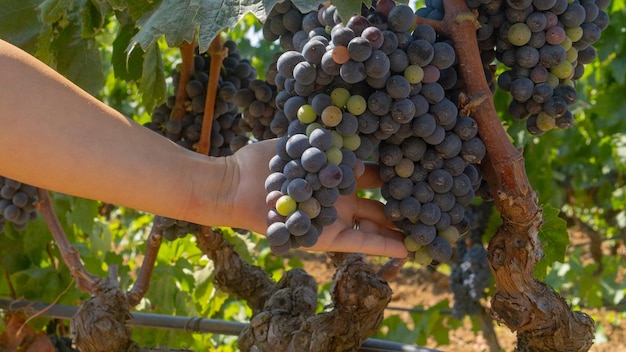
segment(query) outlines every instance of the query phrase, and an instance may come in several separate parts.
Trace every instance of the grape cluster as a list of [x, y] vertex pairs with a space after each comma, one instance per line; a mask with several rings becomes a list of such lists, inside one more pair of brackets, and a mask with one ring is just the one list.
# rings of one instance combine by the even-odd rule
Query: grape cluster
[[287, 126], [279, 124], [279, 120], [276, 120], [272, 126], [272, 123], [277, 110], [275, 105], [276, 87], [265, 81], [258, 79], [254, 79], [247, 86], [239, 88], [234, 96], [234, 100], [238, 107], [244, 109], [241, 113], [244, 123], [243, 130], [251, 133], [254, 138], [258, 140], [265, 140], [273, 138], [280, 134], [284, 134]]
[[485, 146], [477, 135], [477, 122], [469, 116], [460, 116], [456, 103], [457, 95], [463, 86], [457, 76], [455, 52], [448, 39], [439, 36], [431, 26], [421, 25], [411, 32], [415, 14], [410, 7], [380, 0], [377, 7], [350, 18], [344, 26], [333, 5], [322, 6], [317, 12], [303, 15], [302, 29], [289, 36], [291, 41], [277, 60], [274, 81], [277, 87], [276, 106], [279, 110], [276, 116], [287, 129], [287, 134], [278, 141], [277, 154], [270, 163], [271, 174], [266, 180], [267, 202], [269, 206], [267, 238], [274, 253], [283, 253], [293, 247], [313, 245], [324, 226], [333, 222], [337, 215], [333, 205], [341, 194], [351, 194], [356, 188], [355, 177], [363, 173], [363, 160], [370, 159], [379, 163], [384, 184], [380, 191], [387, 202], [385, 209], [387, 216], [406, 233], [405, 244], [420, 262], [428, 264], [448, 260], [452, 252], [451, 244], [469, 229], [463, 208], [474, 198], [474, 193], [482, 183], [478, 166], [485, 154]]
[[[214, 107], [214, 119], [212, 123], [209, 155], [220, 157], [230, 155], [254, 139], [266, 139], [275, 137], [270, 128], [275, 109], [274, 105], [275, 87], [257, 79], [257, 72], [248, 60], [241, 58], [235, 42], [227, 41], [223, 46], [228, 49], [228, 56], [223, 60]], [[179, 87], [180, 72], [176, 71], [172, 74], [174, 85], [174, 94], [164, 103], [155, 108], [150, 121], [145, 126], [175, 142], [186, 149], [194, 150], [200, 138], [204, 119], [205, 105], [211, 60], [209, 54], [195, 54], [194, 61], [194, 71], [184, 87]], [[157, 216], [153, 222], [162, 232], [164, 239], [173, 240], [198, 231], [199, 225], [183, 221]], [[172, 117], [177, 91], [184, 88], [186, 97], [183, 104], [185, 111], [180, 121]]]
[[445, 14], [443, 0], [426, 0], [424, 6], [416, 11], [416, 15], [421, 16], [419, 17], [426, 18], [436, 20], [442, 20]]
[[574, 119], [569, 107], [578, 99], [574, 82], [584, 74], [584, 65], [594, 60], [596, 53], [592, 44], [599, 40], [601, 32], [608, 26], [609, 19], [605, 9], [609, 4], [609, 0], [493, 0], [489, 1], [467, 0], [469, 8], [478, 9], [481, 28], [476, 32], [485, 62], [495, 58], [509, 68], [498, 77], [498, 86], [512, 95], [512, 100], [509, 106], [509, 113], [512, 118], [526, 121], [528, 131], [535, 135], [540, 135], [554, 128], [566, 129], [572, 126]]
[[491, 274], [490, 269], [488, 265], [487, 252], [481, 244], [477, 244], [465, 250], [458, 266], [454, 267], [450, 275], [450, 288], [454, 295], [453, 315], [459, 319], [466, 315], [476, 315], [481, 309], [480, 301], [485, 295], [485, 289], [489, 286]]
[[[239, 110], [237, 102], [237, 93], [242, 90], [249, 90], [248, 86], [256, 81], [257, 72], [246, 59], [241, 59], [235, 43], [228, 40], [224, 45], [228, 50], [228, 56], [224, 59], [214, 106], [214, 118], [211, 129], [211, 142], [209, 156], [227, 156], [250, 142], [248, 133], [254, 131], [258, 122], [252, 115], [247, 112], [245, 120]], [[209, 80], [210, 56], [206, 54], [197, 54], [194, 59], [194, 71], [184, 87], [186, 98], [184, 104], [185, 112], [180, 121], [171, 117], [176, 98], [180, 76], [180, 72], [176, 71], [172, 74], [174, 86], [174, 94], [168, 98], [166, 102], [155, 108], [151, 120], [145, 126], [157, 132], [187, 149], [193, 150], [200, 137], [203, 123], [208, 80]], [[252, 100], [256, 99], [253, 94]], [[265, 104], [262, 109], [265, 110]]]
[[37, 188], [6, 177], [0, 176], [0, 230], [4, 228], [5, 221], [11, 223], [14, 229], [19, 231], [24, 230], [29, 221], [36, 219], [37, 213], [34, 204], [37, 200]]
[[161, 216], [155, 216], [153, 223], [153, 226], [156, 226], [160, 231], [163, 237], [167, 240], [172, 241], [178, 238], [182, 238], [191, 233], [196, 233], [202, 229], [200, 225], [181, 220], [177, 220]]

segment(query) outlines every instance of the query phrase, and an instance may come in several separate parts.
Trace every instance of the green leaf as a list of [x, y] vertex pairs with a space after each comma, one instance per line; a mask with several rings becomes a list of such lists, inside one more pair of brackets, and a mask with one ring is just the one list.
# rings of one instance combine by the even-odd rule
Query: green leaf
[[110, 9], [107, 3], [99, 0], [92, 0], [85, 3], [80, 12], [81, 17], [82, 37], [92, 37], [100, 31], [105, 24], [106, 17]]
[[141, 80], [139, 87], [143, 100], [143, 105], [147, 108], [151, 109], [155, 105], [160, 103], [165, 100], [166, 92], [166, 88], [164, 68], [160, 50], [157, 44], [155, 44], [147, 48], [144, 57]]
[[362, 3], [369, 7], [370, 3], [369, 5], [367, 1], [361, 0], [334, 0], [330, 2], [336, 6], [337, 12], [344, 23], [346, 23], [353, 15], [362, 13], [361, 12]]
[[141, 78], [143, 62], [143, 51], [139, 50], [134, 50], [128, 54], [125, 50], [129, 45], [131, 38], [139, 31], [131, 24], [129, 24], [120, 28], [113, 44], [112, 61], [115, 77], [121, 79], [128, 81], [133, 81]]
[[37, 16], [37, 10], [40, 0], [3, 0], [0, 6], [0, 38], [17, 46], [31, 53], [35, 51], [36, 44], [38, 35], [41, 30], [42, 26]]
[[[209, 0], [164, 0], [155, 11], [144, 17], [138, 23], [140, 30], [131, 42], [131, 46], [138, 44], [145, 50], [156, 42], [161, 36], [165, 36], [168, 46], [173, 47], [181, 45], [184, 41], [191, 42], [196, 31], [200, 53], [206, 51], [212, 41], [221, 30], [234, 27], [246, 14], [251, 13], [262, 22], [266, 19], [270, 9], [279, 1], [273, 0], [231, 0], [227, 1]], [[293, 3], [303, 12], [309, 12], [317, 9], [320, 3], [319, 1], [310, 1], [300, 0]]]
[[388, 331], [384, 337], [385, 340], [392, 341], [399, 343], [405, 343], [410, 344], [415, 342], [416, 337], [414, 332], [408, 328], [407, 324], [397, 315], [393, 315], [383, 320], [382, 326], [388, 327]]
[[39, 5], [38, 9], [41, 14], [41, 18], [44, 23], [53, 23], [57, 21], [70, 9], [74, 2], [74, 0], [45, 0]]
[[104, 71], [102, 59], [97, 42], [92, 38], [81, 38], [81, 28], [75, 23], [71, 22], [60, 34], [56, 40], [52, 44], [51, 48], [55, 53], [57, 65], [56, 70], [89, 93], [95, 96], [102, 87], [104, 82]]
[[544, 223], [539, 232], [539, 239], [543, 245], [543, 249], [545, 256], [537, 265], [535, 269], [535, 274], [539, 279], [543, 279], [547, 273], [547, 269], [554, 261], [564, 262], [566, 250], [569, 243], [569, 239], [566, 221], [558, 216], [559, 210], [550, 206], [543, 206], [543, 213]]
[[96, 215], [97, 215], [99, 207], [99, 202], [87, 199], [73, 197], [71, 200], [71, 207], [66, 216], [66, 220], [68, 224], [72, 224], [78, 228], [82, 233], [87, 234], [91, 233], [93, 229]]

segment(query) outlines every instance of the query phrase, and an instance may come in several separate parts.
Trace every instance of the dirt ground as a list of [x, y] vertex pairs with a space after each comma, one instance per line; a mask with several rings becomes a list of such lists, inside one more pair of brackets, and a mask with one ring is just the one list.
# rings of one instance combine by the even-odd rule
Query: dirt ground
[[[403, 269], [399, 276], [390, 284], [393, 291], [392, 301], [389, 306], [409, 309], [419, 305], [427, 308], [446, 298], [453, 302], [453, 296], [449, 289], [448, 276], [439, 272], [409, 265]], [[597, 322], [596, 329], [602, 329], [608, 341], [595, 344], [590, 351], [595, 352], [611, 352], [626, 351], [626, 319], [619, 320], [614, 317], [620, 313], [603, 309], [584, 310]], [[470, 319], [465, 319], [464, 326], [450, 332], [450, 345], [438, 345], [432, 338], [424, 347], [447, 351], [490, 351], [487, 342], [480, 331], [474, 332]], [[327, 260], [325, 255], [308, 252], [297, 252], [304, 264], [306, 271], [316, 278], [319, 285], [330, 282], [335, 269]], [[516, 336], [505, 326], [494, 323], [494, 327], [498, 342], [502, 351], [513, 351], [516, 343]], [[408, 314], [394, 310], [387, 310], [387, 315], [398, 314], [408, 322], [411, 320]], [[578, 234], [572, 234], [572, 242], [584, 241], [585, 237]], [[380, 264], [375, 257], [371, 259], [374, 265]], [[622, 268], [622, 272], [626, 272], [626, 268]], [[613, 325], [617, 319], [619, 324]], [[625, 317], [622, 311], [621, 317]]]

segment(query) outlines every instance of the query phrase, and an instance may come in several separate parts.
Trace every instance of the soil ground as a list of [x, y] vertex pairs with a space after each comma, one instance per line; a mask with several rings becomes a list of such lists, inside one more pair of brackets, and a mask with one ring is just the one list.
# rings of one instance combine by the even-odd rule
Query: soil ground
[[[453, 296], [449, 289], [448, 277], [443, 273], [411, 265], [407, 265], [395, 280], [389, 283], [393, 291], [393, 295], [389, 307], [396, 307], [410, 309], [420, 305], [427, 308], [447, 298], [452, 303]], [[602, 328], [608, 341], [594, 344], [590, 352], [613, 352], [626, 351], [626, 313], [613, 311], [602, 308], [585, 310], [587, 314], [591, 315], [596, 322], [596, 330]], [[466, 318], [463, 327], [450, 331], [450, 345], [438, 345], [432, 338], [428, 342], [424, 347], [445, 351], [490, 351], [486, 340], [481, 331], [475, 332], [469, 318]], [[334, 269], [324, 254], [320, 254], [299, 251], [297, 256], [301, 258], [307, 272], [314, 277], [320, 286], [331, 281]], [[495, 334], [502, 351], [513, 351], [516, 343], [516, 336], [505, 326], [494, 323]], [[584, 244], [588, 239], [583, 233], [571, 233], [572, 243]], [[411, 320], [408, 314], [397, 310], [386, 310], [386, 316], [398, 314], [409, 324]], [[620, 252], [626, 264], [626, 249], [622, 246]], [[372, 263], [376, 266], [382, 263], [379, 258], [371, 258]], [[626, 268], [622, 268], [618, 280], [623, 280]], [[621, 315], [621, 319], [615, 317]]]

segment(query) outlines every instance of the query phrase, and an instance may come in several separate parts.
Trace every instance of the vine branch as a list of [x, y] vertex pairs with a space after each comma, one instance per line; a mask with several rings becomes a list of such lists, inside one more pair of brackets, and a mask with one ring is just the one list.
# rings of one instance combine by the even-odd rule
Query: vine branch
[[145, 295], [149, 288], [150, 280], [162, 241], [162, 233], [154, 223], [153, 224], [151, 231], [148, 237], [146, 250], [138, 276], [131, 290], [126, 293], [128, 304], [132, 307], [136, 306]]
[[186, 111], [187, 92], [186, 94], [186, 85], [195, 69], [194, 66], [194, 56], [196, 44], [195, 37], [192, 43], [184, 42], [180, 47], [182, 62], [180, 75], [178, 83], [178, 87], [175, 98], [175, 104], [172, 110], [171, 120], [181, 121]]
[[443, 24], [445, 34], [454, 41], [462, 75], [469, 97], [485, 96], [490, 97], [473, 106], [473, 117], [478, 121], [479, 133], [487, 148], [487, 157], [482, 166], [497, 208], [501, 215], [503, 222], [490, 242], [488, 259], [496, 281], [496, 291], [492, 299], [494, 316], [518, 334], [518, 351], [551, 351], [555, 350], [586, 351], [591, 347], [594, 335], [594, 321], [584, 313], [572, 311], [565, 300], [545, 284], [533, 278], [535, 265], [543, 255], [538, 233], [543, 221], [541, 209], [538, 205], [537, 195], [531, 186], [526, 174], [523, 153], [513, 146], [498, 117], [493, 98], [485, 77], [475, 34], [476, 21], [463, 0], [444, 1], [445, 13]]
[[37, 209], [42, 215], [58, 247], [64, 262], [68, 265], [71, 274], [76, 281], [78, 287], [83, 291], [94, 295], [103, 279], [88, 272], [81, 261], [78, 251], [70, 244], [54, 210], [50, 196], [47, 190], [38, 188], [38, 194], [39, 200], [35, 205]]
[[200, 139], [196, 147], [196, 152], [206, 155], [209, 153], [211, 142], [211, 133], [214, 116], [215, 104], [221, 68], [224, 58], [226, 58], [228, 54], [228, 49], [223, 47], [223, 41], [222, 36], [218, 34], [213, 40], [209, 48], [210, 59], [210, 65], [209, 78], [205, 103], [203, 122]]

